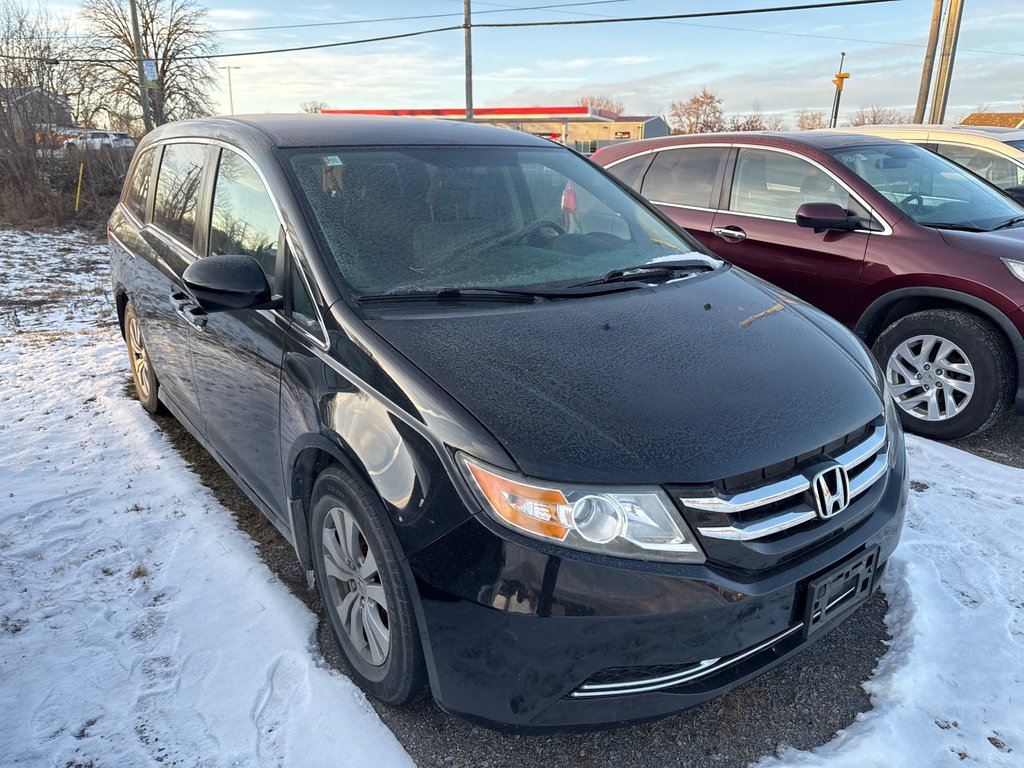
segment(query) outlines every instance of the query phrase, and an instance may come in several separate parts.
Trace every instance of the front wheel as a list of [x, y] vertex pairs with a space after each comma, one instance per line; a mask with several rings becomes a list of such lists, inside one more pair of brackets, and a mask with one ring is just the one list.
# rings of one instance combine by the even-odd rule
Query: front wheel
[[968, 312], [942, 309], [919, 312], [903, 317], [885, 329], [873, 346], [873, 352], [883, 368], [906, 430], [926, 437], [945, 440], [958, 439], [986, 429], [1009, 408], [1014, 384], [1014, 364], [1006, 341], [990, 323]]
[[409, 591], [399, 564], [399, 559], [380, 517], [383, 513], [362, 486], [337, 467], [330, 467], [319, 476], [313, 489], [310, 527], [317, 584], [334, 637], [350, 667], [355, 681], [369, 693], [388, 704], [405, 705], [425, 694], [427, 684], [426, 670]]

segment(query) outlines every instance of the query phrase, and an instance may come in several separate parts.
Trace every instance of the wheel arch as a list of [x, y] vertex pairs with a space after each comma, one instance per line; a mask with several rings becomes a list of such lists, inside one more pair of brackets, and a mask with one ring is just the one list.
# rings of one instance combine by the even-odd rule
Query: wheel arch
[[[333, 439], [323, 434], [309, 433], [296, 440], [289, 454], [287, 467], [289, 472], [287, 479], [288, 501], [293, 545], [303, 570], [314, 571], [310, 525], [312, 491], [317, 479], [324, 470], [332, 466], [337, 466], [366, 488], [369, 495], [384, 508], [384, 504], [378, 490], [354, 452], [338, 438]], [[400, 558], [399, 564], [409, 590], [423, 654], [425, 659], [430, 687], [434, 691], [436, 676], [436, 663], [425, 628], [427, 624], [415, 579], [390, 516], [385, 513], [380, 516], [383, 527]]]
[[293, 445], [289, 454], [287, 466], [288, 472], [287, 482], [289, 514], [293, 543], [298, 559], [305, 570], [312, 570], [312, 553], [309, 529], [312, 491], [317, 478], [328, 466], [337, 465], [378, 498], [377, 490], [351, 449], [323, 435], [311, 433], [299, 438]]
[[1018, 413], [1024, 413], [1024, 338], [1006, 315], [991, 303], [972, 295], [949, 289], [926, 287], [913, 287], [894, 290], [876, 299], [861, 316], [854, 329], [857, 335], [870, 347], [885, 328], [907, 315], [931, 309], [949, 309], [966, 311], [990, 322], [1001, 334], [1012, 350], [1015, 363], [1016, 385], [1015, 406]]

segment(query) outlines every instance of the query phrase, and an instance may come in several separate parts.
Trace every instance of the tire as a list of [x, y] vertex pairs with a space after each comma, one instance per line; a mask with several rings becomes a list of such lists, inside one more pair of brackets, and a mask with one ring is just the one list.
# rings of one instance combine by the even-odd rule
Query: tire
[[918, 312], [904, 317], [889, 326], [876, 340], [873, 351], [893, 392], [905, 430], [930, 438], [945, 440], [959, 439], [987, 429], [1009, 408], [1015, 385], [1015, 365], [1006, 341], [993, 325], [977, 316], [961, 310], [941, 309]]
[[160, 408], [158, 396], [159, 384], [152, 366], [139, 321], [133, 306], [129, 301], [124, 310], [124, 333], [132, 375], [138, 399], [144, 409], [151, 413], [157, 413]]
[[400, 561], [382, 522], [383, 511], [362, 486], [338, 467], [330, 467], [319, 476], [313, 488], [310, 528], [316, 582], [335, 641], [348, 663], [355, 681], [367, 692], [387, 704], [401, 706], [421, 698], [427, 690], [427, 674], [410, 595], [400, 565]]

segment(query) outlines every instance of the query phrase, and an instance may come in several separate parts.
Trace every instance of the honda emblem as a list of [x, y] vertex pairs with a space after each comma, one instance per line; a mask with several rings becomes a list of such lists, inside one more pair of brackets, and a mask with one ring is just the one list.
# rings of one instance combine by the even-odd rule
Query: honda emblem
[[814, 475], [810, 485], [816, 505], [817, 516], [822, 519], [830, 519], [847, 508], [850, 502], [850, 489], [848, 473], [842, 465], [833, 464]]

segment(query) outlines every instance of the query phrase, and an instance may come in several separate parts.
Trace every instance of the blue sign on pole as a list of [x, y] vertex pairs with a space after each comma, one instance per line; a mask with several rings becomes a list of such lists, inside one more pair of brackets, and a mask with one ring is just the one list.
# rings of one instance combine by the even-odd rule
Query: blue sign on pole
[[150, 88], [154, 88], [158, 87], [158, 77], [155, 62], [151, 60], [145, 60], [143, 63], [143, 68], [146, 80], [146, 87]]

